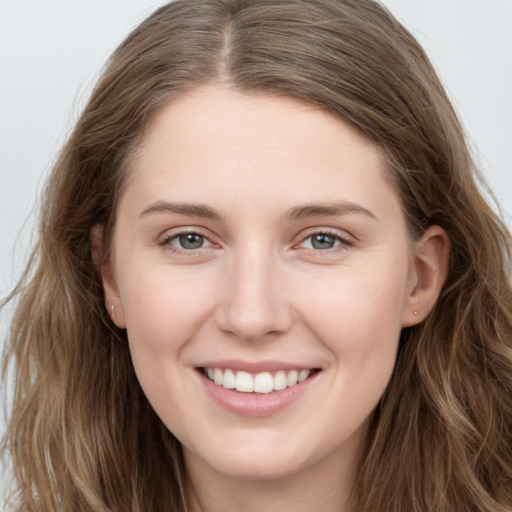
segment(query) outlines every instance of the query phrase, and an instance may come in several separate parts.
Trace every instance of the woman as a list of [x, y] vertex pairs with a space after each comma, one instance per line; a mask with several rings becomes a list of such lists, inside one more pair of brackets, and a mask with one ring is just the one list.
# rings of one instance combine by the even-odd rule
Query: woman
[[409, 33], [378, 4], [368, 0], [220, 1], [176, 1], [162, 8], [135, 30], [114, 54], [57, 163], [47, 187], [39, 243], [17, 293], [20, 301], [12, 326], [10, 357], [16, 371], [16, 392], [7, 443], [13, 458], [17, 489], [15, 510], [163, 511], [274, 510], [512, 511], [512, 302], [509, 233], [482, 198], [458, 120], [423, 51]]

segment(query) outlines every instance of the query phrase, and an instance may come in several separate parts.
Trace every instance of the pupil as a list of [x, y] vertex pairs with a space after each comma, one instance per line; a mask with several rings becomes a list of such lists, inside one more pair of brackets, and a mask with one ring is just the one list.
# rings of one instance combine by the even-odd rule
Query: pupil
[[333, 247], [335, 242], [335, 238], [331, 236], [326, 234], [318, 234], [313, 236], [312, 242], [312, 246], [316, 249], [328, 249]]
[[196, 249], [201, 247], [203, 243], [203, 237], [196, 234], [190, 233], [188, 234], [184, 234], [179, 237], [180, 244], [183, 248], [188, 249]]

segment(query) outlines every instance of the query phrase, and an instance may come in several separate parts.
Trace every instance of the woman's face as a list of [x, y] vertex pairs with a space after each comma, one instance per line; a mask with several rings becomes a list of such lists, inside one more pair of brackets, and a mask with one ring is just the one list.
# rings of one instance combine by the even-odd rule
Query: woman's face
[[133, 158], [127, 184], [119, 205], [111, 265], [103, 269], [107, 301], [115, 304], [114, 321], [127, 330], [133, 363], [144, 392], [160, 418], [183, 444], [187, 462], [194, 467], [239, 478], [276, 478], [319, 466], [338, 471], [343, 461], [356, 461], [369, 416], [384, 392], [393, 370], [401, 327], [415, 322], [412, 304], [418, 277], [399, 199], [387, 180], [378, 149], [346, 124], [310, 105], [269, 96], [244, 95], [224, 87], [200, 89], [171, 103], [159, 112], [139, 152]]

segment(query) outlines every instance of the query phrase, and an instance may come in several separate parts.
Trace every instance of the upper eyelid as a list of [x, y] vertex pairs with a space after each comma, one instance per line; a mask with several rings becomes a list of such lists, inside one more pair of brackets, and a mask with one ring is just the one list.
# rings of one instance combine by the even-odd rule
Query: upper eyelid
[[[161, 246], [165, 246], [178, 238], [183, 235], [191, 234], [195, 234], [203, 238], [208, 241], [209, 245], [207, 247], [211, 246], [220, 245], [211, 239], [212, 237], [202, 232], [202, 230], [197, 228], [177, 228], [172, 230], [170, 229], [166, 230], [159, 236], [157, 240], [157, 244]], [[177, 251], [190, 252], [194, 251], [191, 249], [184, 249], [176, 248]], [[203, 247], [199, 248], [195, 250], [197, 251], [205, 248]]]
[[[291, 248], [298, 251], [303, 251], [308, 254], [315, 254], [327, 256], [329, 254], [337, 254], [341, 251], [345, 251], [354, 246], [357, 240], [356, 238], [346, 231], [332, 228], [323, 228], [312, 228], [306, 231], [306, 233], [301, 234], [299, 240], [293, 244]], [[337, 242], [333, 247], [322, 249], [312, 247], [302, 246], [312, 237], [319, 234], [323, 234], [334, 237]]]
[[203, 228], [195, 226], [191, 226], [189, 227], [185, 227], [169, 228], [162, 231], [158, 238], [159, 239], [166, 238], [164, 239], [170, 238], [174, 238], [184, 234], [196, 234], [205, 238], [211, 241], [213, 236], [204, 232], [207, 231]]
[[[294, 237], [297, 241], [292, 244], [294, 246], [317, 234], [325, 234], [333, 237], [345, 243], [357, 241], [357, 237], [356, 237], [347, 231], [337, 228], [316, 226], [316, 227], [306, 228]], [[198, 226], [181, 226], [183, 227], [170, 228], [163, 231], [158, 237], [158, 243], [167, 242], [185, 234], [196, 234], [204, 238], [213, 245], [223, 245], [216, 241], [215, 242], [216, 237], [210, 233], [204, 231], [210, 231]]]
[[307, 232], [300, 235], [300, 241], [303, 241], [317, 234], [325, 234], [341, 240], [346, 242], [356, 240], [356, 237], [351, 234], [345, 230], [334, 228], [318, 228], [310, 228], [304, 231]]

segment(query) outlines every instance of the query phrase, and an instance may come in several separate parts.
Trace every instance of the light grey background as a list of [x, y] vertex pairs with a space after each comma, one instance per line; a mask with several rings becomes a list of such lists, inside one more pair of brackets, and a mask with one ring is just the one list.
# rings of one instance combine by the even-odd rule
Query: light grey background
[[[14, 284], [28, 253], [35, 223], [34, 204], [58, 150], [77, 117], [106, 58], [134, 26], [165, 1], [146, 0], [0, 0], [0, 297], [5, 296]], [[512, 224], [512, 0], [384, 0], [384, 4], [418, 37], [436, 66], [465, 125], [475, 150], [475, 154], [503, 208], [508, 226]], [[0, 347], [7, 332], [8, 308], [0, 317]]]

